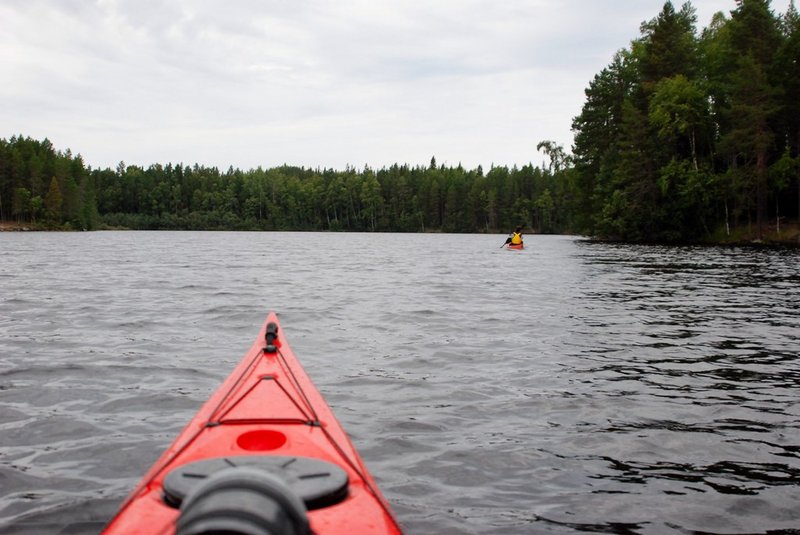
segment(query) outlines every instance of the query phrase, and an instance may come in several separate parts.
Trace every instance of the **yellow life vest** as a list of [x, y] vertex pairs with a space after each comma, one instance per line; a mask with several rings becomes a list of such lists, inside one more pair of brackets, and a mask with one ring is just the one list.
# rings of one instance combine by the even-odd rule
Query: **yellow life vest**
[[522, 243], [522, 240], [521, 233], [518, 233], [514, 232], [511, 241], [512, 244], [517, 245]]

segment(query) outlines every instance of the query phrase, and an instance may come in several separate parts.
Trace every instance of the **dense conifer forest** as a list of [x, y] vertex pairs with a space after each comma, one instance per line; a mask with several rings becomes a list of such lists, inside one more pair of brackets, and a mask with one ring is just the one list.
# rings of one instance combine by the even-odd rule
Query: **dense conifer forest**
[[697, 34], [695, 11], [688, 2], [678, 10], [668, 1], [656, 17], [642, 24], [640, 37], [618, 52], [608, 66], [595, 76], [587, 91], [582, 113], [574, 120], [575, 144], [573, 149], [572, 190], [578, 206], [573, 218], [576, 227], [592, 235], [635, 241], [691, 241], [699, 239], [725, 240], [735, 228], [746, 228], [755, 238], [780, 230], [780, 221], [797, 220], [800, 202], [800, 19], [792, 1], [783, 15], [775, 15], [768, 0], [737, 0], [729, 17], [719, 12], [706, 29]]
[[565, 217], [573, 211], [558, 204], [570, 198], [556, 173], [529, 166], [518, 168], [494, 167], [488, 170], [438, 166], [433, 157], [428, 167], [396, 165], [378, 170], [349, 168], [342, 171], [285, 166], [245, 171], [231, 168], [223, 172], [213, 167], [153, 164], [146, 168], [121, 164], [115, 169], [87, 169], [80, 156], [55, 151], [49, 142], [19, 137], [0, 142], [3, 219], [76, 229], [114, 228], [149, 229], [317, 230], [423, 232], [427, 231], [478, 232], [526, 224], [551, 233], [569, 227]]
[[79, 155], [55, 149], [49, 141], [19, 136], [0, 140], [0, 220], [38, 228], [91, 229], [101, 228], [186, 229], [496, 232], [522, 225], [541, 233], [579, 233], [606, 239], [649, 242], [719, 242], [766, 238], [795, 241], [800, 207], [800, 18], [792, 0], [784, 13], [776, 13], [768, 0], [735, 0], [729, 13], [718, 13], [707, 28], [698, 31], [694, 7], [688, 2], [678, 9], [669, 1], [655, 17], [641, 24], [640, 36], [619, 51], [588, 85], [584, 107], [572, 123], [575, 141], [570, 153], [554, 142], [544, 141], [531, 148], [531, 160], [546, 157], [546, 164], [510, 168], [502, 165], [472, 169], [437, 164], [435, 157], [425, 166], [394, 165], [382, 168], [313, 169], [289, 166], [243, 170], [180, 164], [152, 164], [145, 168], [121, 163], [114, 169], [91, 169]]

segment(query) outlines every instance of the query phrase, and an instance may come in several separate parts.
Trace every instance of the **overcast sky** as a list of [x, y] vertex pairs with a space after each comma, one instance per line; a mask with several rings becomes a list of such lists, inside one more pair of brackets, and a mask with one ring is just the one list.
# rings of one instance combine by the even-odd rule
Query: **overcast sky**
[[[115, 167], [119, 161], [144, 166], [167, 162], [247, 169], [284, 164], [342, 169], [346, 166], [383, 168], [394, 163], [427, 164], [432, 156], [448, 165], [476, 166], [542, 164], [535, 144], [548, 138], [571, 149], [571, 119], [581, 111], [585, 89], [595, 74], [609, 64], [614, 53], [639, 35], [639, 24], [658, 15], [664, 0], [131, 0], [0, 0], [0, 139], [18, 135], [50, 139], [57, 149], [78, 152], [91, 167]], [[734, 10], [735, 0], [695, 0], [699, 29], [707, 26], [714, 12]], [[783, 12], [786, 6], [774, 2], [773, 8]]]

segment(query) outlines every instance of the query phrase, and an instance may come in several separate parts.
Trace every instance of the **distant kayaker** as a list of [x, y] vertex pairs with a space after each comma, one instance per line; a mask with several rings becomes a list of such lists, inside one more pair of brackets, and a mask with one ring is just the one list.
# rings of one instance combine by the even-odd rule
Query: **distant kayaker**
[[518, 226], [511, 234], [507, 239], [504, 245], [510, 244], [515, 245], [522, 245], [523, 243], [522, 233], [523, 227]]

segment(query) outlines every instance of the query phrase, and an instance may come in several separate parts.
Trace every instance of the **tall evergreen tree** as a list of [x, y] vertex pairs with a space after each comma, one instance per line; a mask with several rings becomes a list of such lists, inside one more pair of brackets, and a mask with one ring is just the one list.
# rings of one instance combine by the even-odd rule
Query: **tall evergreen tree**
[[[800, 15], [796, 9], [794, 0], [791, 0], [788, 8], [781, 20], [781, 29], [783, 36], [783, 42], [778, 54], [779, 75], [783, 91], [781, 120], [781, 130], [786, 140], [787, 147], [786, 156], [800, 163]], [[794, 201], [787, 199], [789, 206], [794, 205], [794, 215], [800, 220], [800, 165], [796, 164], [792, 166], [795, 171], [795, 176], [787, 176], [793, 182], [796, 193]]]
[[49, 188], [44, 200], [44, 204], [47, 218], [52, 221], [56, 222], [60, 222], [63, 199], [59, 186], [57, 177], [53, 176], [50, 182]]
[[581, 112], [573, 121], [572, 128], [575, 134], [575, 143], [573, 148], [576, 170], [575, 184], [579, 216], [576, 221], [578, 229], [589, 234], [596, 232], [596, 223], [604, 203], [610, 198], [608, 188], [613, 170], [618, 159], [618, 142], [623, 124], [623, 106], [637, 86], [637, 76], [635, 60], [629, 50], [621, 50], [615, 55], [611, 64], [596, 75], [585, 92], [586, 99]]
[[747, 182], [756, 196], [756, 220], [759, 237], [763, 236], [766, 222], [768, 195], [768, 171], [770, 152], [775, 140], [774, 121], [779, 108], [778, 103], [779, 88], [772, 83], [776, 66], [775, 56], [780, 44], [780, 37], [777, 19], [770, 9], [770, 0], [737, 0], [737, 9], [733, 11], [729, 25], [731, 47], [729, 52], [736, 55], [736, 68], [728, 78], [730, 93], [729, 122], [732, 129], [721, 138], [721, 145], [726, 151], [733, 166], [743, 166]]
[[677, 13], [672, 3], [668, 0], [657, 17], [641, 25], [641, 45], [642, 51], [639, 63], [641, 83], [646, 92], [650, 92], [661, 79], [679, 75], [695, 78], [698, 68], [697, 42], [695, 33], [696, 11], [687, 1]]

